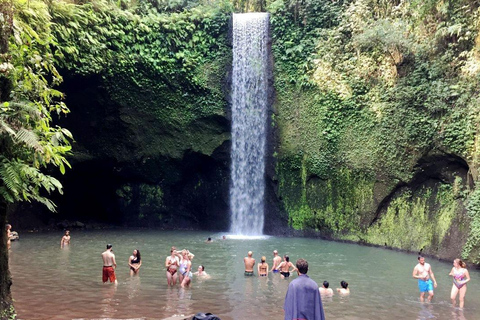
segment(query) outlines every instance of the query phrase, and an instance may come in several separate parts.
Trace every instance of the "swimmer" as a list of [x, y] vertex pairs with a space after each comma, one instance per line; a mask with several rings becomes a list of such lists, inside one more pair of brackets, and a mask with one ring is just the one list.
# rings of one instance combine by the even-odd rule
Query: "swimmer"
[[66, 230], [64, 235], [61, 240], [61, 248], [64, 248], [65, 246], [70, 244], [71, 237], [70, 235], [70, 231], [68, 230]]
[[252, 257], [253, 253], [254, 252], [250, 251], [247, 254], [248, 256], [244, 258], [245, 270], [244, 275], [247, 276], [252, 276], [254, 275], [254, 271], [253, 268], [255, 264], [255, 259]]
[[209, 236], [205, 242], [207, 243], [211, 243], [212, 242], [212, 238], [210, 237]]
[[281, 262], [282, 258], [278, 255], [278, 251], [274, 249], [273, 254], [274, 255], [272, 269], [271, 268], [270, 272], [277, 273], [280, 271], [277, 269]]
[[209, 276], [205, 271], [205, 267], [202, 265], [200, 265], [197, 270], [199, 270], [193, 274], [195, 275], [202, 278], [206, 279], [210, 278], [210, 274]]
[[267, 262], [266, 264], [266, 258], [267, 257], [263, 256], [261, 258], [261, 263], [257, 265], [258, 276], [260, 277], [264, 277], [268, 275], [268, 273], [269, 267]]
[[[282, 279], [287, 278], [291, 275], [290, 274], [296, 270], [297, 270], [293, 263], [289, 261], [289, 257], [288, 255], [284, 255], [284, 261], [280, 263], [280, 265], [276, 269], [280, 271], [281, 277]], [[294, 268], [291, 270], [290, 272], [290, 268]]]
[[329, 287], [329, 283], [328, 281], [324, 281], [322, 287], [319, 288], [319, 291], [322, 296], [333, 296], [334, 294], [333, 290], [330, 288]]
[[171, 255], [166, 257], [165, 266], [167, 270], [166, 272], [167, 282], [168, 285], [175, 285], [178, 277], [177, 270], [180, 264], [179, 258], [177, 256], [177, 252], [175, 247], [171, 247]]
[[338, 293], [340, 293], [342, 295], [349, 295], [350, 293], [350, 289], [348, 288], [348, 284], [347, 282], [342, 280], [340, 283], [341, 287], [336, 289]]
[[137, 249], [136, 248], [133, 252], [132, 256], [130, 256], [128, 264], [130, 268], [130, 276], [137, 275], [138, 275], [139, 271], [139, 269], [141, 266], [142, 265], [140, 251]]

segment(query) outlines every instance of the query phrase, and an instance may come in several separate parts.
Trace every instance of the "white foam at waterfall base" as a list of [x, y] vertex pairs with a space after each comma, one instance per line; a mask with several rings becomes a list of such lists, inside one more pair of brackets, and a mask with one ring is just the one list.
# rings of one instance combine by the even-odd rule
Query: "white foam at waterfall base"
[[230, 232], [237, 235], [252, 236], [262, 235], [264, 222], [265, 156], [268, 83], [267, 78], [268, 54], [268, 27], [269, 15], [265, 13], [233, 14], [233, 61], [232, 84], [232, 132], [230, 197], [231, 227]]

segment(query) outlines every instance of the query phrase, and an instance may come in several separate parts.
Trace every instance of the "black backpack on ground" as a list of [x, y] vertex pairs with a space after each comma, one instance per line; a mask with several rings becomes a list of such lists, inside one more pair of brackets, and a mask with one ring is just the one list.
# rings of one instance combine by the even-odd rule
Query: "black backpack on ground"
[[200, 313], [195, 314], [192, 319], [193, 320], [221, 320], [220, 318], [213, 314], [209, 313], [204, 313], [200, 312]]

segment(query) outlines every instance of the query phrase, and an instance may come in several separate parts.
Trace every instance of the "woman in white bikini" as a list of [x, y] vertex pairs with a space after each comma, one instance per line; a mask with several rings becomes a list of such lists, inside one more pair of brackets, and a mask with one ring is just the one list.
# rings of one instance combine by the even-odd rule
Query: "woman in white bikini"
[[184, 287], [189, 285], [191, 281], [192, 276], [191, 267], [191, 263], [188, 250], [183, 249], [185, 250], [182, 250], [182, 259], [180, 262], [179, 270], [181, 287]]
[[454, 307], [456, 304], [456, 297], [459, 293], [459, 307], [462, 308], [464, 307], [464, 300], [467, 289], [466, 283], [470, 281], [469, 271], [466, 268], [466, 264], [460, 259], [455, 259], [453, 262], [453, 267], [449, 275], [453, 277], [453, 284], [451, 292], [451, 300]]

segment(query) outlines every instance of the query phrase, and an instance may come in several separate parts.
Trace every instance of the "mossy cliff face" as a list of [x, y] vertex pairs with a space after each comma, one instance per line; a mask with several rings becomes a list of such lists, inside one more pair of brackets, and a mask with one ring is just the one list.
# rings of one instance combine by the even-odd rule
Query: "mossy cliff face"
[[55, 219], [74, 219], [132, 226], [151, 226], [167, 228], [204, 228], [224, 230], [228, 228], [228, 205], [230, 122], [228, 118], [226, 85], [231, 57], [231, 50], [228, 37], [230, 16], [228, 3], [203, 6], [199, 5], [189, 9], [171, 8], [165, 13], [145, 3], [131, 8], [120, 8], [110, 2], [96, 1], [78, 5], [61, 2], [48, 3], [52, 23], [52, 33], [56, 40], [54, 51], [64, 79], [61, 89], [65, 94], [67, 103], [73, 115], [61, 120], [62, 125], [67, 125], [75, 137], [74, 152], [71, 161], [73, 169], [65, 176], [60, 178], [64, 186], [64, 196], [55, 199], [60, 215]]
[[410, 1], [397, 4], [368, 0], [336, 2], [311, 1], [300, 4], [288, 1], [275, 1], [268, 6], [272, 14], [272, 27], [276, 99], [273, 126], [278, 134], [278, 143], [275, 151], [276, 173], [271, 179], [277, 182], [276, 194], [286, 212], [289, 225], [300, 233], [313, 233], [330, 238], [348, 240], [429, 254], [447, 259], [462, 257], [471, 262], [480, 263], [479, 219], [477, 203], [479, 117], [478, 100], [478, 35], [477, 6], [467, 1]]

